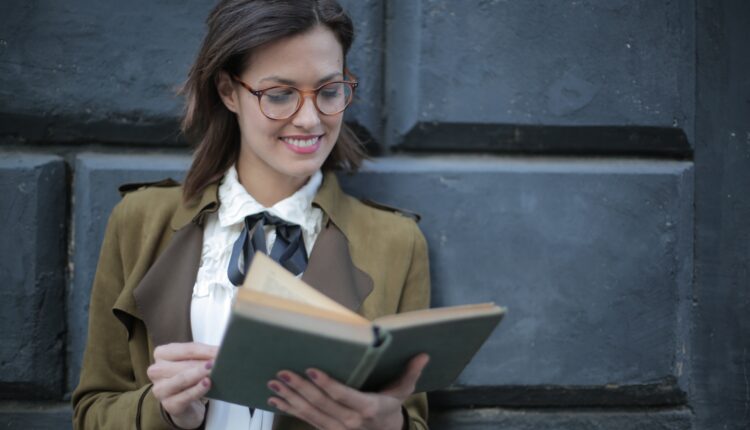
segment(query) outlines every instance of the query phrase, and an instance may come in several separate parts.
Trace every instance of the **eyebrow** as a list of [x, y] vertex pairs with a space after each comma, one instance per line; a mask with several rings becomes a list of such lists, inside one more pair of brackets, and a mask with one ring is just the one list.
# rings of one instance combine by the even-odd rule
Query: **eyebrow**
[[[273, 81], [284, 85], [288, 85], [292, 86], [297, 84], [297, 82], [274, 75], [274, 76], [265, 77], [258, 82], [261, 83], [267, 81]], [[331, 80], [336, 77], [340, 76], [343, 77], [343, 73], [339, 72], [334, 72], [320, 79], [315, 85], [320, 85], [326, 82]]]

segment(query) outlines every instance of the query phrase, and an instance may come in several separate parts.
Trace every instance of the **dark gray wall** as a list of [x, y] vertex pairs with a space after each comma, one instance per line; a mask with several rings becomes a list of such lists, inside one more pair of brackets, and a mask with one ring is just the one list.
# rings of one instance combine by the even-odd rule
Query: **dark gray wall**
[[696, 264], [693, 303], [692, 335], [693, 353], [692, 404], [696, 414], [696, 428], [750, 428], [750, 309], [750, 191], [750, 54], [750, 30], [750, 4], [746, 2], [723, 0], [719, 1], [701, 1], [697, 10], [698, 29], [696, 134], [695, 153], [696, 177], [696, 235], [695, 248]]
[[[669, 128], [680, 128], [691, 138], [693, 131], [694, 91], [694, 1], [603, 1], [552, 2], [540, 0], [515, 2], [476, 0], [454, 1], [387, 1], [386, 36], [386, 144], [418, 149], [542, 152], [633, 153], [641, 152], [684, 153], [689, 144], [683, 137], [671, 134]], [[652, 126], [662, 130], [655, 135], [637, 127]]]
[[[346, 0], [359, 31], [348, 64], [363, 83], [347, 118], [383, 155], [357, 176], [341, 178], [350, 192], [420, 212], [430, 250], [435, 305], [493, 300], [510, 308], [508, 316], [453, 386], [431, 395], [434, 429], [487, 429], [491, 428], [740, 429], [748, 428], [748, 282], [750, 186], [750, 55], [750, 6], [727, 0], [567, 2], [474, 0]], [[63, 403], [76, 383], [86, 336], [88, 298], [103, 230], [121, 183], [184, 176], [190, 151], [176, 133], [181, 106], [175, 95], [204, 33], [203, 21], [211, 2], [36, 0], [0, 4], [0, 189], [6, 197], [0, 205], [4, 220], [0, 270], [6, 281], [0, 289], [0, 319], [5, 329], [0, 350], [0, 426], [7, 428], [66, 428], [70, 411]]]
[[[354, 193], [429, 214], [420, 224], [432, 249], [433, 306], [493, 300], [511, 309], [503, 324], [459, 378], [454, 389], [441, 396], [440, 402], [452, 405], [544, 404], [549, 405], [602, 404], [663, 404], [684, 402], [686, 386], [683, 371], [688, 333], [680, 322], [686, 319], [692, 269], [692, 163], [615, 160], [508, 159], [464, 156], [447, 159], [440, 157], [400, 157], [380, 160], [344, 183]], [[521, 391], [528, 399], [517, 399]]]
[[3, 197], [3, 203], [0, 207], [0, 256], [0, 277], [3, 281], [0, 291], [0, 319], [3, 329], [0, 345], [0, 399], [55, 399], [60, 397], [65, 372], [64, 361], [65, 331], [65, 304], [66, 217], [67, 208], [65, 166], [61, 158], [48, 155], [12, 154], [1, 153], [0, 158], [0, 193]]
[[174, 93], [184, 78], [203, 34], [201, 25], [211, 6], [211, 1], [157, 1], [141, 0], [128, 2], [87, 0], [62, 2], [51, 0], [3, 2], [0, 20], [0, 104], [3, 114], [0, 118], [0, 133], [24, 141], [70, 141], [103, 140], [128, 144], [136, 142], [170, 143], [176, 140], [176, 119], [180, 109], [180, 102]]

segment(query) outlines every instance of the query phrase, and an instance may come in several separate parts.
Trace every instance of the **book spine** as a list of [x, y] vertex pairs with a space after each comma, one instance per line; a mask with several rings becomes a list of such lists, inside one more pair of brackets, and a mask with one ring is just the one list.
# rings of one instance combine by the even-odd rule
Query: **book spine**
[[375, 343], [369, 346], [346, 382], [346, 385], [356, 389], [361, 388], [377, 364], [381, 356], [388, 348], [391, 342], [391, 334], [378, 327], [373, 327], [375, 334]]

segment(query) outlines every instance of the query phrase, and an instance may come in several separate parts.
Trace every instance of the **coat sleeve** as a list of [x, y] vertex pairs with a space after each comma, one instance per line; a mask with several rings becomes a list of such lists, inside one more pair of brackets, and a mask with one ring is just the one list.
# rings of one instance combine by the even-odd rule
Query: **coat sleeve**
[[[398, 313], [427, 308], [430, 304], [430, 280], [428, 251], [426, 239], [415, 223], [414, 230], [411, 263], [399, 304]], [[428, 429], [427, 422], [428, 409], [427, 402], [427, 397], [424, 392], [410, 396], [404, 403], [404, 408], [405, 424], [404, 428], [411, 430], [417, 430]]]
[[120, 238], [123, 203], [119, 203], [113, 212], [108, 223], [100, 254], [90, 298], [88, 336], [79, 383], [72, 396], [73, 409], [73, 425], [75, 429], [131, 429], [135, 428], [170, 429], [169, 425], [162, 419], [158, 403], [151, 393], [151, 384], [137, 384], [130, 354], [128, 331], [113, 313], [113, 306], [123, 288], [125, 279]]

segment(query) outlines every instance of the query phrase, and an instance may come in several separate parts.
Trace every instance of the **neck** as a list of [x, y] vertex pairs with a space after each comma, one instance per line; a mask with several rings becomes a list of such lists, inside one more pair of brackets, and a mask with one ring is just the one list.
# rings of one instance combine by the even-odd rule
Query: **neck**
[[279, 174], [269, 174], [261, 169], [251, 168], [243, 168], [242, 163], [238, 162], [237, 167], [238, 179], [248, 193], [258, 202], [262, 205], [267, 208], [292, 195], [303, 186], [308, 181], [309, 177], [298, 178]]

